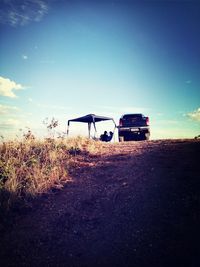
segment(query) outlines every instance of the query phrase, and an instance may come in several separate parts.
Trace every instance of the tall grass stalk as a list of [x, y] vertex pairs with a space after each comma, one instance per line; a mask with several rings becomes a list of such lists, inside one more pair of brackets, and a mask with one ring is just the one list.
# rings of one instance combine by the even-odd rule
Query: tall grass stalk
[[72, 181], [69, 172], [72, 167], [73, 169], [74, 158], [81, 154], [84, 155], [87, 153], [92, 154], [98, 153], [101, 148], [101, 142], [96, 141], [81, 137], [76, 138], [60, 139], [55, 140], [49, 138], [42, 141], [32, 138], [27, 138], [22, 141], [12, 141], [0, 143], [0, 194], [5, 191], [18, 197], [33, 196], [43, 193], [54, 187], [62, 187], [65, 182]]

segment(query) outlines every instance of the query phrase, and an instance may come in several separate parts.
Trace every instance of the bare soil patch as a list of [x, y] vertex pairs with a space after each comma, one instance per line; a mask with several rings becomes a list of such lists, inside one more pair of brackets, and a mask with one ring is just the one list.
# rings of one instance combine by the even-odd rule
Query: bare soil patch
[[0, 239], [0, 266], [122, 266], [194, 266], [199, 266], [198, 260], [200, 251], [199, 247], [200, 199], [200, 185], [199, 180], [200, 166], [199, 162], [200, 154], [200, 142], [196, 140], [159, 140], [155, 141], [127, 142], [112, 144], [105, 144], [100, 154], [91, 156], [87, 155], [74, 157], [74, 168], [71, 172], [72, 181], [67, 184], [62, 190], [58, 190], [42, 196], [31, 203], [31, 209], [25, 212], [19, 211], [12, 226], [5, 230]]

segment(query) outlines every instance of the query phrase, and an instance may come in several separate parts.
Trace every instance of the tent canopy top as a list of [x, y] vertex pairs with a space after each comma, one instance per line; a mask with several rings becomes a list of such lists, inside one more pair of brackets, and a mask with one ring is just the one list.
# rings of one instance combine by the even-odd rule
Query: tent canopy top
[[111, 120], [115, 123], [113, 119], [113, 118], [110, 117], [100, 116], [93, 114], [90, 114], [86, 115], [82, 117], [77, 118], [69, 120], [68, 119], [68, 124], [69, 126], [69, 122], [78, 122], [89, 123], [93, 123], [107, 120]]
[[97, 122], [111, 120], [113, 121], [114, 125], [115, 128], [114, 129], [116, 128], [116, 124], [113, 118], [110, 117], [100, 116], [93, 114], [90, 114], [86, 115], [82, 117], [77, 118], [69, 120], [68, 119], [67, 135], [69, 134], [69, 128], [70, 122], [80, 122], [87, 123], [88, 125], [88, 129], [89, 137], [90, 139], [91, 125], [93, 124], [95, 130], [95, 134], [97, 132], [95, 124]]

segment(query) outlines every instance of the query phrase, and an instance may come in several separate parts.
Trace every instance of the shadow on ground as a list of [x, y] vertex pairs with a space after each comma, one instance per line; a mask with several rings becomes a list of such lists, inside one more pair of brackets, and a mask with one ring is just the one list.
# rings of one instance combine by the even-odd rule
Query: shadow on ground
[[200, 148], [200, 142], [170, 142], [164, 141], [160, 143], [146, 142], [134, 143], [120, 144], [114, 152], [115, 145], [111, 146], [111, 151], [97, 157], [85, 157], [82, 168], [78, 168], [72, 173], [73, 179], [63, 190], [48, 194], [33, 202], [32, 209], [16, 217], [13, 226], [2, 235], [0, 247], [0, 260], [1, 266], [117, 266], [157, 266], [161, 267], [168, 266], [198, 266], [199, 247], [198, 242], [200, 215], [199, 214], [200, 201], [199, 194], [199, 179], [200, 167], [198, 163]]

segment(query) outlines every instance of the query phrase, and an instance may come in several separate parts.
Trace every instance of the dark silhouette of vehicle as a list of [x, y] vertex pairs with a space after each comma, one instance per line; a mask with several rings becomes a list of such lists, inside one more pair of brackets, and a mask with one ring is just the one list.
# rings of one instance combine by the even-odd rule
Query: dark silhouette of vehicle
[[119, 121], [118, 131], [119, 141], [128, 141], [145, 140], [149, 140], [150, 136], [149, 117], [146, 117], [142, 114], [123, 114]]

